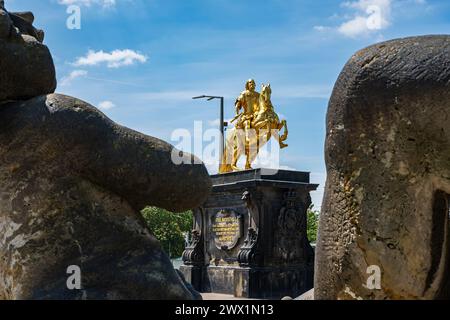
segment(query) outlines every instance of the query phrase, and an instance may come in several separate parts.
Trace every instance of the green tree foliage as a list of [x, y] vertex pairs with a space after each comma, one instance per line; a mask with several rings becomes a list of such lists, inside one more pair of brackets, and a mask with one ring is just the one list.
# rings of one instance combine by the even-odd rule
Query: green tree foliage
[[308, 238], [311, 243], [315, 243], [317, 239], [317, 234], [319, 222], [319, 211], [313, 209], [313, 205], [308, 209], [307, 214], [307, 234]]
[[177, 213], [172, 213], [166, 210], [154, 207], [147, 207], [142, 212], [143, 217], [152, 233], [160, 242], [164, 251], [172, 258], [177, 258], [181, 256], [185, 247], [185, 233], [191, 231], [193, 223], [193, 217], [191, 211], [175, 214]]

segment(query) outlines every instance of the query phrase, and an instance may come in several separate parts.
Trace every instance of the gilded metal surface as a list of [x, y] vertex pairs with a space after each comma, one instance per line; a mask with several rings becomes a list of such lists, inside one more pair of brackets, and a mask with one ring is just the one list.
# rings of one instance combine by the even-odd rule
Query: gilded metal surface
[[[287, 140], [288, 134], [287, 124], [286, 120], [280, 121], [278, 116], [271, 102], [271, 89], [270, 84], [261, 86], [261, 93], [255, 91], [256, 85], [254, 80], [251, 79], [246, 82], [245, 89], [238, 97], [235, 104], [236, 112], [235, 118], [231, 120], [231, 123], [235, 123], [235, 127], [230, 130], [226, 140], [224, 154], [222, 158], [219, 173], [224, 173], [241, 170], [237, 165], [240, 156], [245, 155], [246, 159], [245, 170], [252, 169], [251, 166], [258, 154], [261, 147], [265, 144], [273, 137], [279, 142], [280, 149], [289, 146], [283, 142]], [[284, 128], [284, 132], [281, 136], [279, 132]]]

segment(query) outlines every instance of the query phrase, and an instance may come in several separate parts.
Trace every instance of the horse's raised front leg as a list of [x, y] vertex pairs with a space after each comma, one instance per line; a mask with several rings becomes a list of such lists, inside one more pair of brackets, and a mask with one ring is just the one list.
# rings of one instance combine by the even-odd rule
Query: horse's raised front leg
[[284, 128], [284, 132], [282, 136], [280, 138], [281, 141], [283, 141], [287, 140], [288, 135], [288, 131], [287, 122], [286, 120], [282, 120], [280, 124], [279, 125], [278, 130], [280, 130]]
[[279, 144], [281, 149], [285, 148], [289, 145], [284, 143], [284, 141], [286, 141], [288, 137], [288, 132], [287, 121], [283, 119], [279, 125], [278, 130], [280, 130], [284, 127], [284, 131], [283, 135], [280, 136], [278, 132], [278, 138]]

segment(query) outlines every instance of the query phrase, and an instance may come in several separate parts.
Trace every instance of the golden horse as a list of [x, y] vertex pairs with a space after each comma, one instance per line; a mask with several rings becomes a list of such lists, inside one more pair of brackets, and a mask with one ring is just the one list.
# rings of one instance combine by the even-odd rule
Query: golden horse
[[[288, 129], [286, 120], [280, 121], [278, 116], [274, 110], [271, 100], [271, 89], [270, 84], [266, 85], [263, 84], [260, 95], [258, 109], [254, 113], [250, 130], [238, 129], [234, 128], [228, 131], [223, 158], [220, 166], [219, 173], [226, 173], [241, 170], [231, 164], [237, 162], [242, 155], [246, 155], [246, 170], [251, 169], [251, 165], [259, 154], [259, 150], [273, 137], [277, 140], [281, 149], [289, 146], [283, 142], [288, 139]], [[284, 132], [281, 136], [279, 131], [284, 128]]]

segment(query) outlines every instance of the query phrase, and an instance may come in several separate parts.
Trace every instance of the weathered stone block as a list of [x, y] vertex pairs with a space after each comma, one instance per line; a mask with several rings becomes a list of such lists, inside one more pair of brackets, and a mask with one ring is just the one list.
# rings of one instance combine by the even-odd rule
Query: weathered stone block
[[[346, 65], [335, 86], [330, 102], [327, 117], [326, 160], [328, 173], [316, 252], [315, 299], [432, 299], [450, 296], [450, 237], [449, 210], [450, 180], [450, 36], [425, 36], [394, 40], [378, 44], [357, 52]], [[381, 268], [381, 288], [372, 290], [366, 287], [368, 277], [367, 268], [373, 265]]]
[[[210, 179], [204, 165], [175, 165], [170, 158], [174, 147], [158, 139], [147, 136], [116, 124], [95, 108], [75, 98], [54, 94], [34, 98], [30, 100], [5, 104], [0, 111], [0, 299], [191, 299], [195, 297], [184, 284], [173, 268], [169, 259], [146, 227], [139, 211], [147, 205], [153, 205], [175, 211], [179, 211], [195, 207], [204, 201], [210, 191]], [[66, 271], [70, 265], [80, 266], [82, 290], [69, 290], [65, 283], [69, 276]]]

